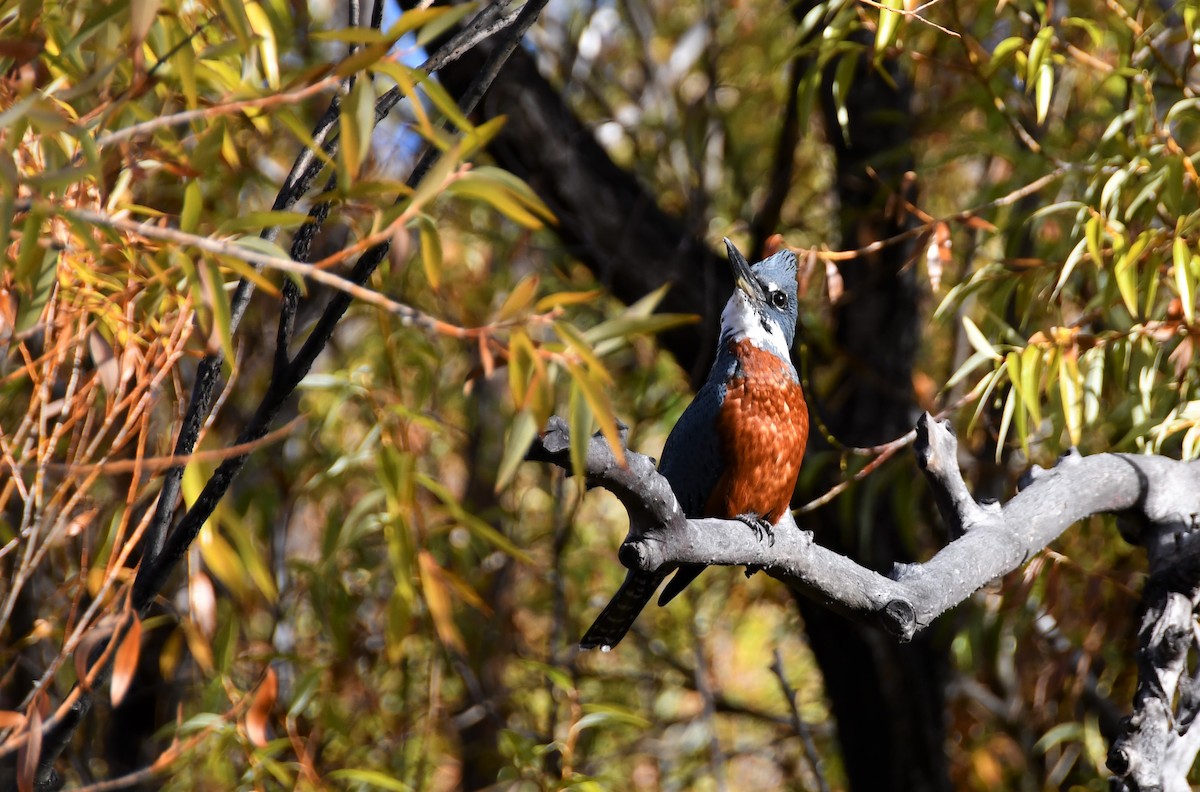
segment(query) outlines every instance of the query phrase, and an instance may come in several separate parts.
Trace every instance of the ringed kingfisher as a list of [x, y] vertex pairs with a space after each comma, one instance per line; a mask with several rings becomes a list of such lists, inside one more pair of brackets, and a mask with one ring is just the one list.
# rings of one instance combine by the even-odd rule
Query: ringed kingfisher
[[[670, 433], [663, 449], [659, 470], [671, 486], [686, 517], [735, 519], [747, 524], [759, 539], [774, 541], [773, 528], [788, 509], [808, 440], [809, 416], [799, 378], [790, 358], [798, 314], [798, 261], [792, 251], [782, 250], [752, 266], [727, 238], [724, 240], [737, 287], [723, 310], [716, 358], [706, 381]], [[581, 648], [609, 650], [619, 642], [665, 578], [676, 571], [658, 601], [664, 606], [701, 573], [705, 565], [686, 564], [651, 572], [630, 570], [622, 586], [579, 642]]]

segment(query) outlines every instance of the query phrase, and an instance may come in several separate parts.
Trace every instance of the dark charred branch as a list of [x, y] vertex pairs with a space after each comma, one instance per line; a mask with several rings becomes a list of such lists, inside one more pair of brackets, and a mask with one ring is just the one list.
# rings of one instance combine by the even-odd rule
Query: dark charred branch
[[[957, 463], [957, 442], [948, 425], [925, 414], [918, 422], [914, 452], [935, 493], [951, 535], [957, 537], [924, 563], [896, 565], [887, 576], [813, 542], [811, 533], [799, 530], [789, 516], [775, 532], [775, 544], [760, 541], [741, 521], [683, 518], [665, 480], [658, 475], [648, 457], [626, 450], [628, 467], [621, 468], [607, 442], [598, 436], [590, 440], [586, 472], [589, 485], [611, 489], [630, 512], [630, 531], [619, 553], [623, 565], [647, 571], [674, 564], [745, 565], [759, 568], [810, 598], [857, 621], [878, 626], [905, 642], [985, 585], [1021, 566], [1075, 523], [1093, 514], [1112, 513], [1138, 521], [1150, 565], [1138, 662], [1139, 679], [1133, 715], [1126, 720], [1110, 754], [1110, 768], [1128, 791], [1188, 789], [1186, 776], [1200, 748], [1200, 729], [1190, 729], [1200, 708], [1200, 675], [1188, 657], [1199, 649], [1196, 610], [1200, 588], [1200, 462], [1180, 462], [1163, 457], [1120, 454], [1064, 455], [1057, 466], [1029, 477], [1024, 488], [1004, 505], [980, 505], [969, 495]], [[528, 456], [570, 469], [568, 429], [562, 419], [555, 419]]]
[[[179, 520], [175, 520], [183, 467], [172, 468], [165, 476], [159, 506], [148, 530], [131, 597], [133, 609], [145, 616], [207, 519], [245, 466], [248, 454], [226, 458], [206, 483], [199, 497]], [[264, 437], [278, 413], [328, 343], [352, 299], [345, 291], [332, 295], [301, 348], [290, 358], [286, 347], [293, 333], [297, 294], [289, 290], [282, 303], [273, 374], [255, 412], [238, 436], [239, 445]], [[544, 6], [547, 0], [528, 0], [515, 15], [476, 30], [473, 26], [447, 44], [448, 49], [431, 55], [430, 64], [444, 65], [490, 36], [494, 37], [485, 62], [475, 75], [459, 105], [463, 113], [471, 113]], [[62, 783], [54, 765], [92, 708], [93, 692], [77, 688], [72, 694], [73, 703], [58, 716], [45, 720], [41, 733], [41, 751], [34, 786], [39, 791], [57, 789]], [[201, 361], [174, 452], [183, 456], [191, 453], [219, 385], [223, 357], [217, 352]], [[272, 208], [277, 209], [293, 205], [305, 194], [324, 168], [323, 161], [308, 149], [298, 157]], [[337, 151], [336, 127], [341, 104], [336, 96], [311, 135], [330, 157]], [[388, 241], [364, 251], [347, 278], [357, 285], [363, 285], [388, 252]], [[317, 204], [304, 231], [293, 239], [293, 258], [305, 260], [310, 242], [327, 215], [327, 205]], [[242, 279], [231, 298], [231, 327], [236, 330], [254, 289], [252, 280]], [[0, 788], [6, 788], [14, 774], [19, 748], [0, 750]], [[440, 154], [430, 145], [409, 176], [408, 186], [413, 188]], [[383, 118], [399, 101], [399, 91], [392, 91], [376, 102], [376, 120]], [[97, 685], [106, 680], [112, 668], [110, 663], [100, 670]], [[350, 26], [358, 25], [357, 3], [351, 6]], [[272, 227], [261, 235], [273, 240], [280, 230]], [[119, 640], [124, 634], [117, 632], [108, 640]], [[372, 14], [372, 22], [378, 24], [379, 14]]]

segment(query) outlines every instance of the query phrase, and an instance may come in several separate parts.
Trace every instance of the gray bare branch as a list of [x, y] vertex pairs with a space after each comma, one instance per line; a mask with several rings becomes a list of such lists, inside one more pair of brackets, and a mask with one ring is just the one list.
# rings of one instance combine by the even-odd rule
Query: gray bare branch
[[[1004, 505], [974, 501], [959, 470], [956, 440], [948, 424], [924, 414], [918, 422], [914, 450], [954, 539], [924, 563], [900, 565], [885, 577], [817, 544], [788, 514], [776, 529], [774, 545], [760, 540], [740, 521], [684, 518], [667, 483], [647, 456], [626, 450], [627, 467], [622, 467], [606, 441], [598, 435], [590, 440], [586, 463], [587, 484], [612, 490], [630, 513], [630, 531], [619, 553], [623, 565], [646, 571], [683, 563], [753, 566], [850, 618], [879, 624], [900, 640], [907, 640], [985, 585], [1020, 567], [1076, 522], [1098, 513], [1114, 513], [1137, 529], [1130, 534], [1146, 548], [1150, 567], [1139, 639], [1139, 680], [1133, 713], [1110, 751], [1109, 764], [1119, 788], [1131, 791], [1188, 789], [1187, 775], [1200, 747], [1200, 728], [1190, 729], [1200, 708], [1200, 671], [1189, 670], [1188, 655], [1200, 651], [1200, 631], [1196, 619], [1200, 588], [1200, 463], [1129, 454], [1064, 455], [1053, 469], [1031, 471], [1020, 491]], [[528, 458], [570, 468], [568, 429], [557, 417], [531, 450]]]

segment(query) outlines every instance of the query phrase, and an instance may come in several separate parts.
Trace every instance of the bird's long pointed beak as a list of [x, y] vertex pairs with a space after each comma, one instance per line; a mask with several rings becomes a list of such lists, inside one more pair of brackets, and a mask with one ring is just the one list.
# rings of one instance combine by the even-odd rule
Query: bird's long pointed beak
[[728, 238], [723, 238], [726, 246], [736, 285], [741, 290], [749, 297], [757, 301], [764, 301], [766, 296], [758, 279], [754, 277], [749, 262]]

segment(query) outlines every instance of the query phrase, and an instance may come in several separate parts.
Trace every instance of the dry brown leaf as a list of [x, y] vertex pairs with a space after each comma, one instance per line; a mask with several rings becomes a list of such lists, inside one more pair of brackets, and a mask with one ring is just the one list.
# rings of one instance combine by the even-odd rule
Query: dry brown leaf
[[276, 673], [272, 667], [268, 667], [264, 678], [254, 693], [252, 702], [245, 719], [247, 734], [252, 744], [260, 748], [265, 746], [269, 741], [268, 727], [270, 715], [276, 701], [278, 692], [278, 681]]
[[120, 379], [120, 366], [110, 345], [97, 331], [93, 330], [88, 336], [88, 349], [96, 370], [97, 377], [109, 396], [115, 395]]
[[831, 305], [837, 305], [844, 293], [844, 283], [836, 262], [826, 260], [826, 282], [829, 301]]
[[154, 22], [161, 4], [161, 0], [130, 0], [130, 47], [132, 51], [138, 49], [145, 38]]
[[132, 622], [126, 635], [117, 651], [114, 663], [110, 688], [110, 696], [113, 707], [119, 706], [130, 687], [137, 668], [140, 651], [141, 627], [141, 620], [136, 614], [132, 614]]
[[766, 257], [773, 255], [785, 246], [783, 235], [777, 233], [768, 237], [764, 244], [763, 256]]
[[216, 626], [216, 605], [215, 590], [210, 578], [203, 571], [197, 571], [189, 577], [188, 590], [192, 621], [206, 639], [211, 640], [215, 634]]
[[495, 366], [494, 357], [488, 343], [488, 339], [484, 336], [480, 336], [478, 344], [482, 369], [485, 377], [491, 377], [494, 372]]

